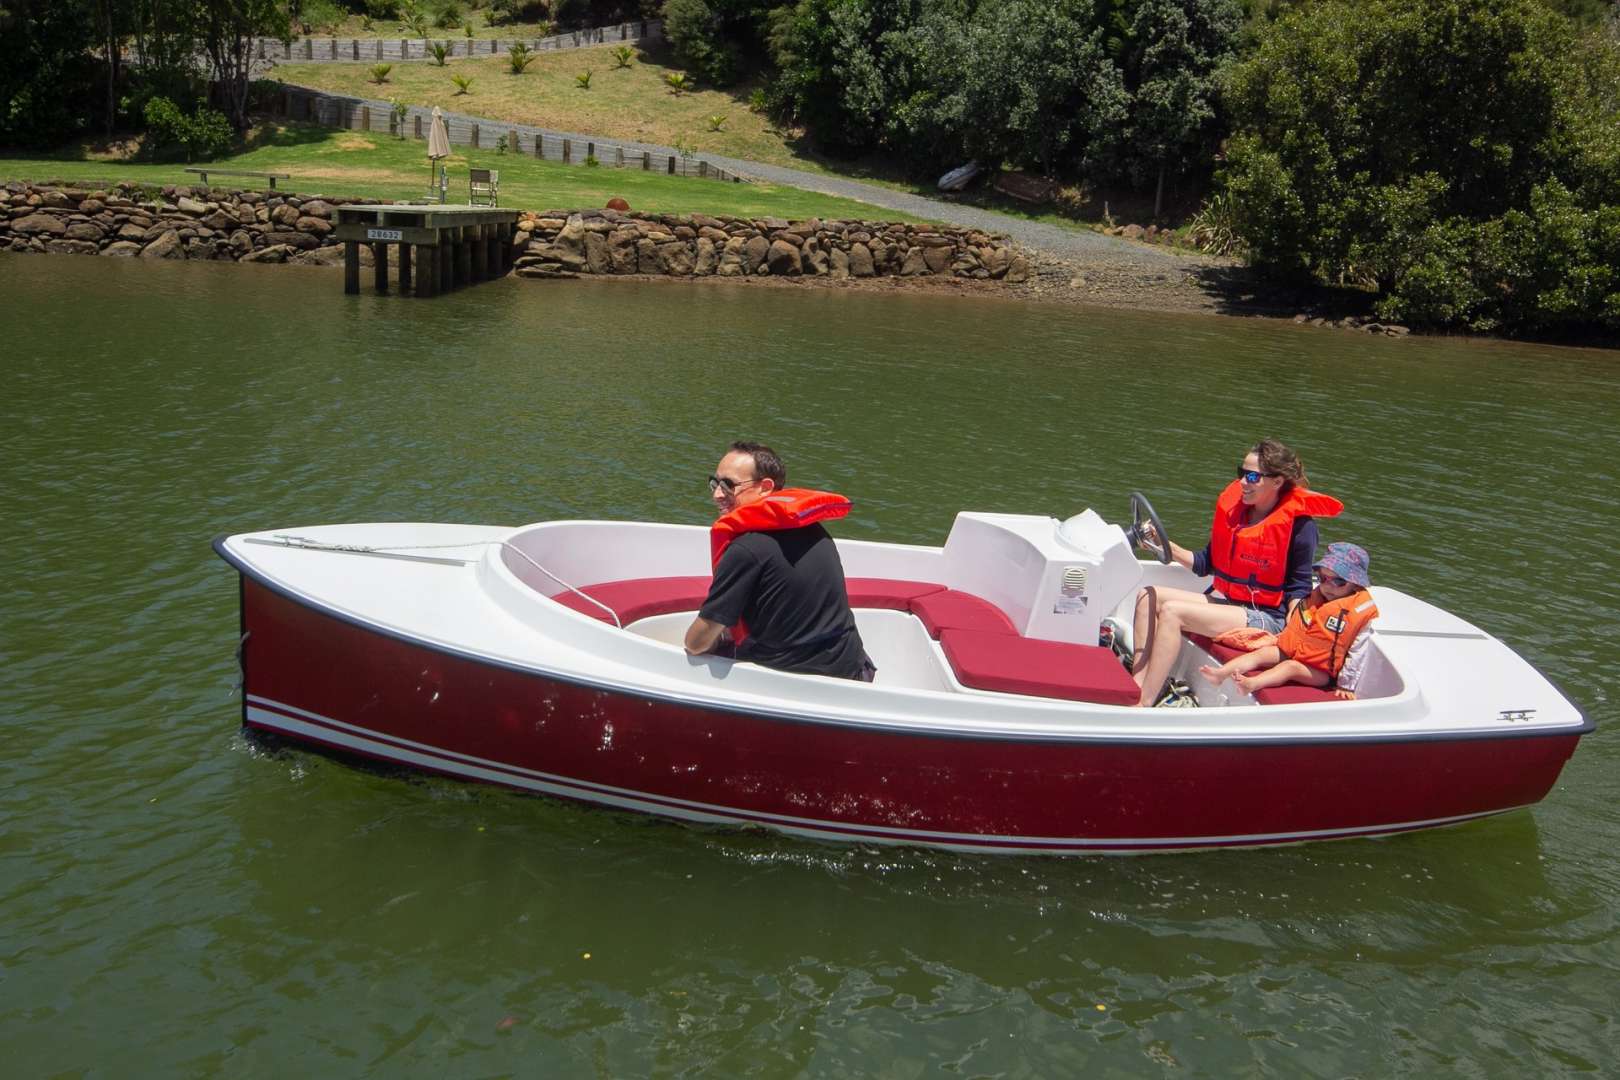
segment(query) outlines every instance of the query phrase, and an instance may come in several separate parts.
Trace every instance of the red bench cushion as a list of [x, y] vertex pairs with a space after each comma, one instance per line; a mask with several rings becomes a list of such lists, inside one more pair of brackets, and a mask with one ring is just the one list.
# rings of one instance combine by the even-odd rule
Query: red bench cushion
[[[1298, 704], [1322, 701], [1340, 700], [1327, 689], [1291, 683], [1280, 686], [1261, 689], [1254, 694], [1256, 702], [1263, 705], [1275, 705]], [[1245, 654], [1243, 650], [1219, 644], [1202, 634], [1187, 633], [1185, 637], [1211, 655], [1217, 663], [1223, 664], [1236, 657]]]
[[933, 583], [895, 579], [850, 577], [846, 582], [850, 605], [855, 608], [870, 608], [909, 611], [912, 601], [923, 596], [944, 591], [945, 586]]
[[969, 630], [1016, 635], [1016, 631], [1008, 617], [996, 606], [979, 597], [955, 590], [946, 589], [917, 597], [910, 602], [910, 611], [920, 619], [931, 636], [938, 639], [944, 630]]
[[[707, 596], [711, 581], [709, 576], [681, 576], [616, 581], [583, 586], [581, 591], [615, 611], [623, 625], [658, 615], [698, 610]], [[848, 578], [847, 584], [851, 607], [907, 610], [915, 598], [944, 591], [944, 587], [934, 583], [876, 578]], [[611, 624], [613, 620], [601, 607], [588, 601], [574, 591], [564, 591], [551, 598], [572, 610]]]
[[941, 648], [963, 685], [977, 689], [1116, 705], [1135, 705], [1141, 692], [1112, 651], [1101, 647], [1033, 639], [998, 631], [947, 629], [940, 634]]
[[1290, 683], [1279, 686], [1260, 689], [1254, 693], [1255, 700], [1261, 705], [1278, 705], [1301, 704], [1323, 701], [1341, 701], [1328, 689], [1299, 684]]
[[[707, 576], [685, 576], [626, 580], [585, 586], [581, 591], [615, 611], [623, 625], [658, 615], [698, 610], [707, 596], [711, 579]], [[572, 590], [554, 595], [553, 599], [564, 606], [610, 624], [614, 621], [596, 604], [591, 603]]]

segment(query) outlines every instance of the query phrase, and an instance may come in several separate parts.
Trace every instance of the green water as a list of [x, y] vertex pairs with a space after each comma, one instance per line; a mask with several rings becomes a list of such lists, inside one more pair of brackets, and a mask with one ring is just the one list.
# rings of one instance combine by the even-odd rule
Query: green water
[[[725, 286], [500, 282], [432, 301], [342, 296], [340, 274], [290, 269], [0, 255], [0, 519], [7, 554], [0, 640], [0, 1067], [7, 1076], [1368, 1076], [1612, 1074], [1620, 1047], [1620, 796], [1616, 645], [1620, 355], [1507, 344], [1379, 339], [1267, 323], [1058, 309], [979, 300]], [[451, 783], [386, 776], [243, 740], [235, 688], [236, 579], [207, 545], [221, 531], [388, 519], [513, 523], [568, 516], [706, 521], [706, 479], [725, 440], [763, 436], [785, 453], [793, 480], [849, 492], [859, 507], [840, 534], [937, 544], [959, 508], [1123, 517], [1131, 488], [1149, 492], [1174, 536], [1194, 543], [1245, 445], [1270, 432], [1298, 446], [1317, 485], [1349, 504], [1323, 535], [1368, 546], [1374, 579], [1420, 594], [1498, 633], [1548, 673], [1597, 721], [1548, 799], [1532, 811], [1430, 834], [1255, 852], [1061, 860], [828, 847], [761, 834], [706, 831]]]

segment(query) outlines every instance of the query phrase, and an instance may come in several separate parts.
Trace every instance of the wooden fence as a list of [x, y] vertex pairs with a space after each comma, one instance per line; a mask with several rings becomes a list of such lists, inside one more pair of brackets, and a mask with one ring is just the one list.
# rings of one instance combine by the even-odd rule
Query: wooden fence
[[[481, 149], [503, 149], [508, 153], [571, 164], [586, 164], [589, 158], [603, 166], [657, 171], [669, 175], [745, 183], [751, 179], [693, 156], [648, 146], [618, 143], [523, 125], [446, 113], [445, 117], [450, 143]], [[401, 120], [390, 103], [335, 95], [300, 87], [285, 87], [276, 103], [278, 112], [287, 118], [331, 127], [389, 134], [425, 141], [431, 122], [431, 111], [412, 106]]]
[[663, 20], [642, 20], [561, 33], [542, 38], [519, 39], [437, 38], [418, 39], [404, 38], [373, 39], [305, 38], [295, 41], [266, 38], [253, 39], [251, 48], [254, 59], [269, 62], [348, 62], [419, 61], [431, 58], [427, 47], [436, 43], [448, 46], [447, 56], [462, 57], [502, 55], [513, 45], [522, 44], [536, 52], [581, 48], [599, 44], [662, 39]]

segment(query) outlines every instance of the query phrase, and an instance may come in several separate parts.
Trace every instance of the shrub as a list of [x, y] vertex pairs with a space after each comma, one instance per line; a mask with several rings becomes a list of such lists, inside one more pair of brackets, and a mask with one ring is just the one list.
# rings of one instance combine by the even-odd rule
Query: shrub
[[707, 120], [708, 130], [711, 132], [722, 132], [729, 116], [722, 114], [716, 114], [708, 117]]
[[672, 93], [678, 96], [693, 88], [693, 83], [685, 73], [672, 73], [665, 73], [665, 80]]
[[434, 21], [437, 26], [446, 29], [455, 29], [461, 27], [463, 23], [464, 15], [461, 5], [454, 0], [446, 0], [439, 9]]
[[594, 154], [588, 154], [584, 160], [583, 165], [594, 168], [600, 166], [600, 162]]
[[521, 75], [539, 58], [537, 53], [532, 52], [525, 43], [518, 42], [510, 46], [508, 51], [511, 74]]
[[497, 139], [495, 150], [498, 155], [503, 155], [508, 152], [509, 144], [509, 136], [503, 135]]
[[157, 96], [147, 102], [144, 112], [152, 152], [176, 146], [182, 148], [188, 162], [198, 159], [208, 160], [227, 150], [231, 145], [233, 133], [228, 121], [222, 113], [204, 104], [188, 116], [167, 97]]
[[621, 45], [612, 50], [611, 54], [615, 62], [615, 69], [629, 69], [632, 65], [633, 50], [628, 46]]
[[364, 5], [367, 17], [373, 19], [389, 19], [398, 17], [400, 6], [399, 0], [365, 0]]
[[296, 23], [305, 35], [313, 34], [323, 30], [330, 33], [347, 17], [348, 12], [331, 0], [305, 0], [299, 7]]
[[379, 63], [371, 66], [368, 70], [371, 77], [371, 81], [380, 86], [388, 81], [388, 76], [392, 69], [392, 65], [387, 63]]
[[756, 88], [749, 94], [748, 105], [751, 112], [758, 114], [764, 114], [768, 111], [769, 105], [768, 95], [763, 88]]
[[461, 74], [454, 74], [450, 76], [452, 82], [457, 88], [457, 96], [469, 94], [471, 85], [473, 81], [473, 77]]
[[407, 12], [401, 16], [400, 29], [415, 37], [426, 39], [429, 33], [430, 25], [427, 15], [415, 10]]
[[576, 84], [580, 89], [589, 90], [593, 74], [593, 70], [587, 69], [587, 70], [575, 76]]
[[1189, 224], [1189, 240], [1201, 251], [1220, 256], [1232, 255], [1242, 248], [1243, 244], [1238, 227], [1237, 205], [1229, 192], [1218, 192], [1206, 201]]
[[409, 106], [398, 98], [390, 99], [391, 126], [398, 138], [405, 139], [405, 121], [408, 117]]
[[450, 42], [429, 42], [426, 47], [428, 54], [436, 66], [445, 67], [450, 53]]

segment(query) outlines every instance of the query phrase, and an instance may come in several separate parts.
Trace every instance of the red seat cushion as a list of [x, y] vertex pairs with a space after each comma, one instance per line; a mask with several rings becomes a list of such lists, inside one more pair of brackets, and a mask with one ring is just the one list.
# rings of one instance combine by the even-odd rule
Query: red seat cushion
[[931, 636], [938, 639], [944, 630], [970, 630], [1015, 635], [1016, 631], [1008, 617], [997, 607], [984, 599], [960, 591], [947, 589], [913, 598], [908, 607], [920, 619]]
[[947, 629], [940, 634], [941, 647], [963, 685], [977, 689], [1116, 705], [1135, 705], [1141, 691], [1111, 650], [1096, 646], [1033, 639], [998, 631]]
[[[708, 576], [689, 576], [622, 580], [584, 586], [581, 591], [615, 611], [622, 625], [658, 615], [698, 610], [707, 596], [711, 580]], [[551, 597], [563, 606], [611, 624], [613, 620], [596, 604], [591, 603], [574, 591], [565, 591]]]
[[922, 596], [943, 591], [945, 586], [933, 583], [895, 579], [850, 577], [846, 582], [849, 601], [852, 608], [872, 608], [908, 611], [912, 600]]
[[1340, 701], [1330, 690], [1301, 684], [1291, 683], [1258, 690], [1253, 694], [1258, 704], [1265, 705], [1283, 705], [1311, 703], [1321, 701]]

